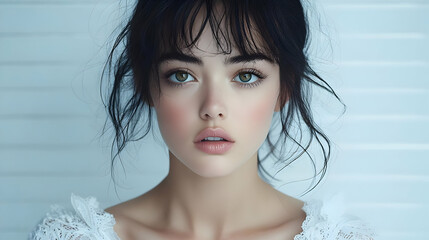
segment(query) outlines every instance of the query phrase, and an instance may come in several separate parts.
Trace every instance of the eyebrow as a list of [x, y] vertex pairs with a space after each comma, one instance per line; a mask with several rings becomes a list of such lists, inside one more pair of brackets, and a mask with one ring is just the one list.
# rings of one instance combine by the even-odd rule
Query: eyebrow
[[252, 54], [240, 55], [228, 58], [225, 60], [225, 64], [229, 64], [242, 63], [256, 61], [267, 61], [271, 63], [274, 63], [274, 60], [266, 55], [262, 53], [256, 53]]
[[[166, 61], [171, 61], [175, 60], [199, 65], [203, 65], [203, 61], [201, 59], [194, 56], [178, 52], [169, 52], [171, 53], [166, 53], [162, 54], [158, 60], [159, 65], [160, 64]], [[274, 60], [266, 55], [262, 53], [255, 53], [253, 54], [249, 54], [233, 56], [233, 57], [226, 58], [224, 64], [233, 64], [249, 62], [256, 61], [262, 61], [264, 60], [274, 64]]]

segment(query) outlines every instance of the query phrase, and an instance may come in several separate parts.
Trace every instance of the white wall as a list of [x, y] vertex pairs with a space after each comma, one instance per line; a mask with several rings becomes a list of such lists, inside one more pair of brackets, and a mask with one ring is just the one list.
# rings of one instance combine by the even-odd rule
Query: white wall
[[[100, 142], [97, 137], [106, 118], [98, 93], [99, 77], [107, 49], [102, 46], [123, 13], [116, 1], [86, 0], [14, 0], [0, 0], [0, 239], [24, 239], [29, 231], [54, 202], [67, 205], [71, 192], [84, 196], [96, 196], [104, 207], [143, 193], [155, 185], [167, 173], [166, 149], [150, 137], [141, 144], [130, 148], [123, 158], [127, 176], [123, 175], [118, 166], [118, 200], [109, 173], [109, 142], [106, 138]], [[382, 240], [425, 239], [429, 232], [426, 219], [429, 212], [429, 163], [428, 159], [429, 147], [429, 46], [429, 2], [422, 0], [353, 0], [347, 1], [327, 0], [316, 4], [321, 8], [321, 18], [329, 27], [321, 27], [331, 38], [333, 55], [319, 50], [315, 61], [316, 67], [337, 91], [348, 107], [347, 113], [337, 120], [338, 109], [331, 98], [320, 96], [315, 98], [315, 106], [327, 132], [335, 144], [332, 165], [322, 185], [303, 199], [341, 192], [350, 204], [350, 211], [370, 222], [377, 229]], [[297, 187], [292, 184], [280, 188], [284, 192], [295, 194]], [[290, 169], [286, 174], [299, 175], [302, 171]], [[321, 111], [321, 106], [329, 106], [327, 111]]]

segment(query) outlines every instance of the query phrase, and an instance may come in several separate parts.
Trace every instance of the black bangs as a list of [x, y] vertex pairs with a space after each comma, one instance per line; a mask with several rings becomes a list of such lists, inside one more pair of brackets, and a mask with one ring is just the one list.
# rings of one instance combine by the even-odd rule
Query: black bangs
[[[251, 6], [251, 4], [259, 4], [246, 1], [220, 1], [206, 0], [204, 1], [171, 1], [165, 9], [159, 14], [162, 18], [152, 20], [153, 24], [159, 23], [160, 28], [158, 29], [157, 36], [158, 42], [154, 42], [154, 46], [157, 50], [158, 56], [167, 52], [177, 52], [181, 53], [184, 50], [190, 50], [195, 47], [204, 30], [211, 30], [212, 35], [217, 47], [219, 54], [230, 54], [234, 48], [242, 55], [249, 55], [259, 53], [264, 54], [275, 61], [278, 57], [276, 53], [278, 52], [269, 36], [262, 30], [268, 23], [264, 21], [263, 17], [264, 13], [260, 6]], [[252, 12], [251, 9], [258, 9], [261, 11]]]

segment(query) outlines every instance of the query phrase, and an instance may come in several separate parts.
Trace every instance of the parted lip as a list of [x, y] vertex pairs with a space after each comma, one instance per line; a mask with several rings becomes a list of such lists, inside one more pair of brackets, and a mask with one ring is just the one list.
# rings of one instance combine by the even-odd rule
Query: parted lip
[[194, 143], [200, 142], [204, 139], [208, 137], [220, 137], [230, 142], [235, 142], [222, 128], [216, 127], [218, 128], [206, 128], [200, 132], [194, 140]]

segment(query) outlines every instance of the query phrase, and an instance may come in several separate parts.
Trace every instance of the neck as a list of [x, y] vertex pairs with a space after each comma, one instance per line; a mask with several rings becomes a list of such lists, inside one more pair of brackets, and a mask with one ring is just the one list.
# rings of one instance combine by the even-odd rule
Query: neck
[[[256, 154], [242, 166], [234, 172], [225, 176], [208, 178], [199, 176], [185, 166], [170, 153], [170, 170], [168, 175], [161, 184], [165, 198], [165, 216], [172, 227], [183, 231], [190, 232], [201, 237], [212, 236], [234, 231], [249, 224], [254, 218], [254, 214], [257, 214], [258, 208], [262, 211], [267, 202], [268, 197], [273, 197], [275, 190], [269, 185], [260, 179], [258, 175], [257, 162], [257, 156]], [[250, 208], [253, 212], [248, 212]]]

